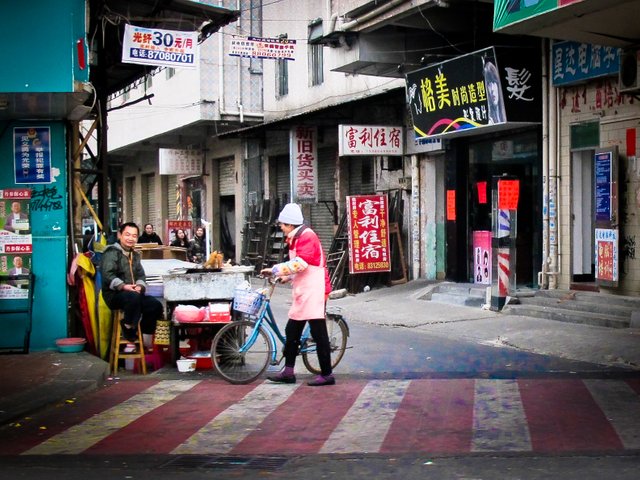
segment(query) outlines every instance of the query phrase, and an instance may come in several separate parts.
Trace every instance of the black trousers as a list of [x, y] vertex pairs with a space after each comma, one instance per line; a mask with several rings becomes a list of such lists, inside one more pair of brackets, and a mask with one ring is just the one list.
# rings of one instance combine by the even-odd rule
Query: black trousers
[[[322, 375], [330, 375], [332, 372], [330, 352], [330, 346], [325, 319], [309, 320], [311, 335], [316, 344], [318, 359]], [[286, 341], [284, 348], [285, 366], [294, 368], [300, 345], [300, 340], [307, 321], [289, 319], [285, 328]]]
[[112, 310], [122, 309], [124, 313], [124, 323], [137, 328], [138, 323], [140, 323], [142, 333], [149, 334], [154, 334], [157, 320], [163, 317], [163, 305], [159, 300], [153, 297], [129, 291], [119, 291], [113, 297], [109, 306]]

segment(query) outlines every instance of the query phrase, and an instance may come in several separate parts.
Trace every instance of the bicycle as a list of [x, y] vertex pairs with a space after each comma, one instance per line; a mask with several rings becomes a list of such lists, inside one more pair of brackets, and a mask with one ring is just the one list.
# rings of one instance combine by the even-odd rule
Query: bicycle
[[[232, 322], [221, 328], [212, 341], [211, 352], [212, 363], [216, 371], [228, 382], [234, 384], [247, 384], [261, 376], [269, 366], [279, 365], [284, 357], [277, 358], [277, 341], [284, 345], [286, 339], [279, 328], [270, 305], [270, 301], [277, 282], [269, 278], [269, 286], [264, 293], [254, 290], [245, 290], [235, 294], [234, 309], [242, 313], [244, 318]], [[327, 314], [327, 327], [331, 350], [331, 360], [332, 368], [336, 367], [342, 359], [346, 350], [349, 333], [348, 325], [341, 315]], [[310, 328], [308, 322], [302, 334], [298, 355], [301, 355], [305, 366], [312, 374], [321, 374], [316, 352], [316, 346], [310, 334]]]

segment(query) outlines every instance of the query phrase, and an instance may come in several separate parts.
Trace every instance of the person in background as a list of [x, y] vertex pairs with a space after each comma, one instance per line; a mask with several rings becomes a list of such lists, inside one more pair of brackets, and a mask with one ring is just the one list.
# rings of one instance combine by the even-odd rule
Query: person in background
[[155, 332], [157, 320], [163, 317], [163, 307], [161, 302], [153, 297], [145, 295], [147, 285], [145, 272], [142, 265], [140, 253], [134, 249], [138, 240], [139, 230], [137, 225], [131, 221], [121, 225], [118, 230], [118, 241], [107, 247], [102, 256], [101, 262], [102, 284], [102, 294], [105, 302], [111, 310], [124, 310], [124, 316], [121, 323], [124, 338], [133, 342], [137, 337], [137, 328], [140, 323], [142, 333], [151, 334]]
[[175, 247], [188, 248], [189, 246], [189, 241], [185, 232], [183, 229], [177, 229], [175, 232], [175, 239], [171, 242], [170, 246]]
[[138, 239], [138, 243], [156, 243], [159, 245], [163, 244], [161, 239], [159, 235], [154, 232], [154, 228], [152, 224], [148, 223], [144, 225], [144, 232]]
[[187, 255], [189, 261], [195, 263], [204, 263], [206, 254], [206, 241], [205, 232], [203, 227], [197, 227], [195, 231], [194, 238], [190, 240]]
[[335, 379], [332, 372], [329, 341], [325, 318], [326, 299], [331, 290], [326, 264], [326, 258], [320, 240], [315, 232], [303, 224], [304, 220], [300, 206], [294, 203], [288, 203], [279, 214], [278, 220], [289, 247], [289, 261], [261, 270], [261, 274], [268, 276], [274, 275], [284, 282], [291, 281], [293, 301], [288, 314], [289, 318], [285, 328], [286, 340], [284, 348], [285, 367], [279, 374], [267, 377], [271, 382], [291, 384], [296, 382], [294, 368], [304, 327], [309, 321], [312, 336], [317, 346], [317, 354], [322, 373], [306, 384], [313, 386], [335, 385]]

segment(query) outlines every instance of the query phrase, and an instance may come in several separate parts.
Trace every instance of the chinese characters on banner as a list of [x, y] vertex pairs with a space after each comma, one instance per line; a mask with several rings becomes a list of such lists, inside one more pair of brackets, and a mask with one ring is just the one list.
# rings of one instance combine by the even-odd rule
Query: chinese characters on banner
[[388, 203], [386, 195], [359, 195], [357, 196], [347, 196], [348, 221], [349, 233], [349, 273], [389, 272], [391, 270], [388, 221]]
[[161, 175], [201, 175], [203, 171], [203, 162], [204, 156], [202, 150], [196, 149], [192, 150], [182, 149], [171, 149], [159, 148], [159, 169]]
[[447, 221], [456, 221], [456, 190], [447, 190], [446, 195], [446, 217]]
[[[31, 196], [31, 190], [26, 188], [0, 189], [0, 220], [2, 228], [0, 230], [0, 275], [15, 275], [28, 274], [31, 270], [32, 240], [29, 211], [29, 204]], [[22, 299], [28, 297], [28, 280], [17, 280], [0, 283], [0, 299]]]
[[229, 54], [231, 56], [285, 60], [294, 60], [296, 40], [281, 39], [275, 38], [246, 37], [232, 36]]
[[403, 132], [402, 127], [370, 126], [339, 125], [339, 155], [351, 156], [362, 155], [382, 155], [401, 156], [404, 154], [403, 147]]
[[14, 132], [14, 172], [16, 184], [48, 183], [52, 183], [51, 166], [51, 162], [50, 127], [15, 127]]
[[498, 180], [498, 209], [515, 210], [517, 209], [519, 195], [519, 180]]
[[569, 41], [554, 42], [552, 46], [553, 76], [553, 85], [558, 86], [575, 84], [589, 79], [613, 75], [617, 75], [620, 69], [620, 49], [616, 47], [594, 45]]
[[290, 151], [292, 194], [292, 201], [302, 203], [316, 203], [318, 194], [318, 170], [317, 147], [317, 129], [314, 127], [301, 127], [293, 127], [290, 132]]
[[140, 27], [126, 24], [125, 28], [122, 53], [122, 62], [125, 63], [195, 69], [199, 62], [198, 32], [177, 31]]
[[608, 282], [618, 282], [618, 229], [605, 229], [595, 228], [595, 241], [596, 279]]

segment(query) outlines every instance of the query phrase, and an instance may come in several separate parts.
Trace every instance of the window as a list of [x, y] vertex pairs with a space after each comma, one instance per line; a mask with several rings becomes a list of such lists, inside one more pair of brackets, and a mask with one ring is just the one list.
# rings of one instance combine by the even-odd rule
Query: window
[[277, 81], [276, 87], [277, 97], [281, 97], [288, 94], [288, 65], [287, 60], [279, 59], [281, 60], [277, 60], [276, 83]]
[[309, 50], [308, 56], [309, 60], [309, 73], [310, 85], [313, 86], [322, 84], [324, 79], [323, 76], [323, 46], [320, 44], [313, 44], [308, 46]]
[[166, 78], [167, 80], [171, 78], [175, 75], [175, 68], [167, 67], [165, 71], [166, 73]]

